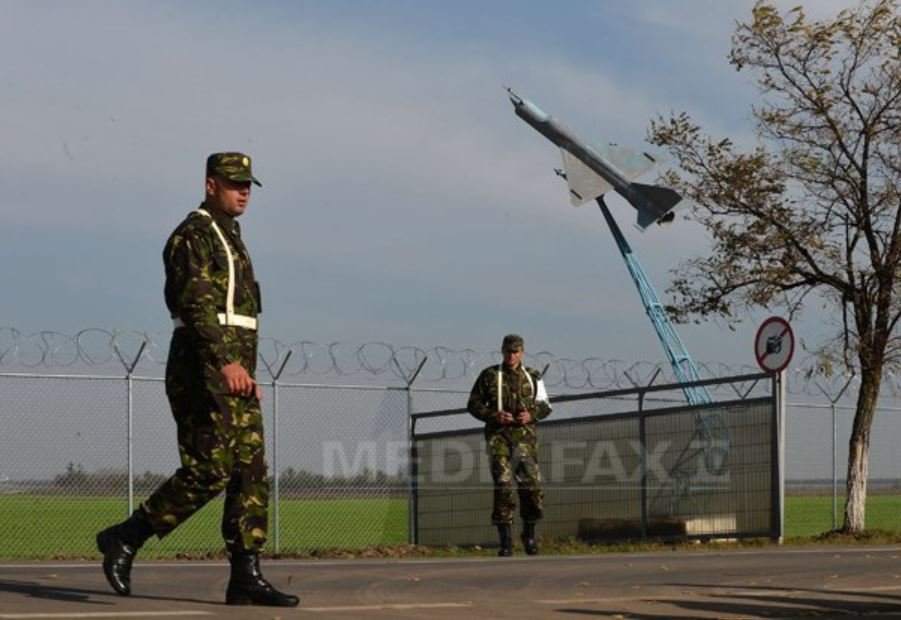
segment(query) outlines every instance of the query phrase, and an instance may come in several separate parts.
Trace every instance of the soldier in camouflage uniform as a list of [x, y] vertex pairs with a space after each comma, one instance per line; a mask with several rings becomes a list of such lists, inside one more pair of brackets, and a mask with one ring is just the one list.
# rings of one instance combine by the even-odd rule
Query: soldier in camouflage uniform
[[239, 605], [297, 606], [299, 598], [278, 591], [260, 574], [259, 555], [267, 536], [268, 483], [259, 388], [254, 378], [258, 347], [257, 316], [261, 310], [260, 293], [249, 254], [241, 238], [237, 218], [247, 210], [252, 184], [261, 185], [252, 174], [250, 157], [235, 152], [211, 154], [207, 159], [205, 201], [171, 233], [163, 253], [166, 277], [165, 300], [174, 324], [166, 370], [166, 391], [176, 424], [181, 467], [124, 521], [97, 534], [97, 546], [104, 556], [103, 569], [113, 589], [124, 596], [130, 593], [130, 569], [137, 550], [153, 535], [163, 538], [220, 493], [226, 493], [221, 530], [230, 559], [231, 573], [225, 603]]
[[523, 338], [515, 333], [504, 337], [502, 344], [503, 363], [483, 369], [472, 388], [467, 407], [472, 415], [485, 423], [485, 435], [494, 487], [494, 499], [491, 520], [498, 530], [500, 541], [499, 556], [512, 556], [511, 530], [516, 503], [512, 483], [516, 480], [520, 503], [520, 512], [523, 522], [522, 540], [525, 551], [531, 556], [538, 553], [534, 524], [542, 518], [543, 495], [537, 457], [538, 450], [536, 422], [550, 416], [551, 410], [543, 383], [538, 372], [523, 365], [524, 343]]

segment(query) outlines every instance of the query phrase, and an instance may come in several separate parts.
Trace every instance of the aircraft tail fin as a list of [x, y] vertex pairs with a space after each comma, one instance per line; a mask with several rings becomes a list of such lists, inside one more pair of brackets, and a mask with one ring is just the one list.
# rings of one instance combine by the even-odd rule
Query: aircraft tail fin
[[638, 208], [637, 226], [644, 231], [650, 224], [666, 219], [667, 214], [683, 200], [682, 196], [676, 191], [666, 187], [655, 185], [649, 185], [638, 183], [632, 183], [632, 187], [646, 198], [645, 208]]

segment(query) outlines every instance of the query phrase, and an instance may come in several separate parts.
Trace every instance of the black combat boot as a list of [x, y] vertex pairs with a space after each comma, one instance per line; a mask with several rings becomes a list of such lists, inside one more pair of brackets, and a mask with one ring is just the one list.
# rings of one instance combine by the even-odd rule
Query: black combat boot
[[133, 561], [137, 551], [149, 537], [153, 535], [153, 530], [144, 512], [139, 507], [126, 521], [108, 528], [98, 533], [96, 537], [97, 548], [103, 555], [103, 570], [107, 580], [114, 590], [122, 596], [130, 595], [130, 575]]
[[230, 555], [231, 573], [226, 595], [226, 605], [254, 605], [284, 607], [296, 607], [299, 603], [299, 597], [280, 592], [273, 587], [261, 574], [259, 563], [259, 554], [250, 552], [236, 551]]
[[497, 527], [500, 543], [497, 555], [500, 557], [509, 557], [513, 555], [513, 550], [511, 529], [511, 525], [507, 524], [499, 524]]
[[521, 538], [525, 552], [529, 555], [538, 555], [538, 547], [535, 535], [535, 522], [525, 522], [523, 525], [523, 530], [521, 534]]

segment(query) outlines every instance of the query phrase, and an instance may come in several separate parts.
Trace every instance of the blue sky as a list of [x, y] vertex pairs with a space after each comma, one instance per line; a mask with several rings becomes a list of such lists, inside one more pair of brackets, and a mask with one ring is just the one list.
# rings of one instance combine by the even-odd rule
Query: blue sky
[[[753, 145], [750, 107], [756, 94], [749, 75], [736, 73], [725, 61], [735, 20], [748, 20], [753, 2], [708, 0], [558, 3], [401, 1], [265, 2], [6, 2], [0, 3], [0, 136], [1, 222], [0, 327], [71, 332], [90, 327], [165, 333], [170, 326], [162, 299], [162, 247], [171, 229], [202, 199], [204, 157], [211, 151], [243, 150], [254, 156], [255, 172], [262, 182], [242, 223], [264, 291], [263, 335], [287, 342], [382, 341], [402, 345], [492, 350], [506, 331], [522, 332], [531, 352], [546, 350], [565, 357], [656, 361], [665, 359], [597, 208], [573, 209], [552, 169], [560, 164], [557, 149], [515, 117], [501, 85], [506, 83], [588, 139], [649, 149], [644, 141], [651, 117], [686, 110], [710, 132]], [[706, 248], [705, 232], [680, 219], [671, 228], [638, 233], [630, 206], [613, 200], [614, 213], [659, 291], [669, 282], [669, 268]], [[763, 313], [735, 332], [716, 324], [679, 328], [696, 360], [753, 364], [752, 338]], [[854, 2], [827, 1], [807, 9], [812, 17], [826, 17]], [[798, 337], [814, 342], [822, 337], [819, 320], [798, 324]], [[797, 3], [779, 0], [783, 11]]]

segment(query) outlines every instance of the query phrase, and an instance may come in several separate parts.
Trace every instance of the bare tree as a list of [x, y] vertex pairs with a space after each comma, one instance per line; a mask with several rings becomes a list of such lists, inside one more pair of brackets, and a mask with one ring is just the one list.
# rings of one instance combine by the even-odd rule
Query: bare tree
[[782, 15], [768, 2], [756, 3], [750, 23], [737, 23], [729, 62], [739, 71], [751, 71], [761, 94], [760, 103], [752, 109], [759, 141], [756, 150], [741, 153], [730, 140], [716, 140], [704, 134], [685, 112], [652, 121], [648, 140], [671, 151], [682, 170], [668, 173], [666, 181], [695, 203], [690, 216], [706, 227], [712, 239], [712, 253], [686, 261], [674, 270], [672, 311], [677, 320], [717, 318], [733, 323], [745, 309], [783, 307], [794, 317], [812, 300], [824, 301], [835, 317], [836, 339], [816, 348], [826, 372], [839, 364], [859, 375], [859, 389], [850, 441], [843, 531], [857, 533], [864, 529], [870, 435], [883, 373], [898, 364], [901, 341], [898, 336], [901, 201], [901, 23], [896, 0], [866, 0], [855, 9], [842, 11], [833, 20], [809, 21], [799, 6]]

